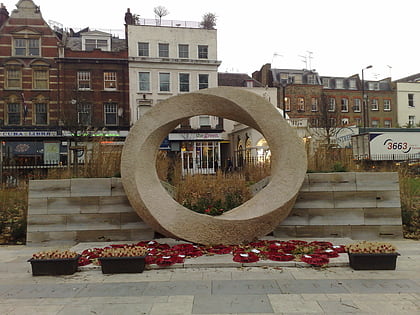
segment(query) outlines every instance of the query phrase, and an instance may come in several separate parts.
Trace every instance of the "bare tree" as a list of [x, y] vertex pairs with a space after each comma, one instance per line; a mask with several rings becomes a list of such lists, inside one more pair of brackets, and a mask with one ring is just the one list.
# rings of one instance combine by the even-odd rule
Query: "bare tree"
[[202, 16], [202, 21], [200, 24], [203, 28], [208, 29], [214, 29], [216, 25], [217, 16], [213, 13], [207, 13]]
[[158, 6], [154, 8], [154, 12], [155, 14], [159, 19], [160, 20], [156, 19], [157, 25], [161, 25], [161, 21], [162, 17], [163, 17], [169, 14], [169, 11], [163, 6]]
[[337, 105], [330, 100], [330, 97], [322, 93], [320, 100], [319, 113], [312, 123], [312, 127], [314, 127], [312, 132], [316, 135], [327, 148], [331, 148], [333, 141], [332, 141], [336, 136], [339, 130], [340, 124], [338, 111], [336, 107]]

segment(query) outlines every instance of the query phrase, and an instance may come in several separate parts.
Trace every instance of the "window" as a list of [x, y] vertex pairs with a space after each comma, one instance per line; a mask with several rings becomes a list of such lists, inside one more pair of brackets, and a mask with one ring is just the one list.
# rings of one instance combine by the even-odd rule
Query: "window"
[[77, 74], [78, 89], [81, 90], [90, 90], [91, 86], [90, 79], [90, 72], [88, 71], [79, 71]]
[[311, 127], [313, 127], [314, 128], [319, 126], [319, 119], [315, 117], [311, 117], [310, 119], [310, 123]]
[[139, 91], [143, 92], [147, 92], [150, 91], [150, 73], [148, 72], [139, 72]]
[[40, 56], [39, 41], [39, 39], [32, 39], [34, 38], [26, 39], [22, 38], [18, 38], [14, 40], [14, 50], [15, 56]]
[[21, 121], [21, 105], [18, 103], [9, 103], [8, 106], [8, 125], [20, 125]]
[[387, 99], [385, 99], [383, 100], [384, 104], [384, 111], [391, 111], [391, 100]]
[[308, 76], [308, 84], [312, 84], [312, 85], [316, 84], [316, 76], [313, 74], [309, 75]]
[[14, 67], [12, 68], [8, 68], [6, 71], [6, 82], [7, 88], [15, 88], [20, 89], [22, 85], [22, 75], [21, 68], [19, 67]]
[[91, 124], [91, 104], [79, 104], [78, 109], [78, 124], [83, 126], [87, 126]]
[[169, 44], [165, 43], [159, 43], [158, 45], [159, 53], [159, 57], [164, 57], [168, 58], [169, 56]]
[[204, 89], [209, 87], [209, 75], [207, 74], [199, 74], [199, 89]]
[[297, 110], [298, 112], [302, 112], [305, 111], [305, 101], [303, 97], [298, 97], [297, 100]]
[[107, 90], [116, 90], [117, 86], [117, 73], [113, 71], [105, 71], [104, 74], [104, 89]]
[[179, 58], [189, 58], [189, 46], [185, 44], [179, 44], [178, 46]]
[[349, 82], [349, 89], [356, 89], [356, 80], [354, 79], [349, 79], [348, 84]]
[[386, 120], [388, 119], [384, 120], [384, 127], [387, 128], [391, 128], [391, 120]]
[[415, 116], [413, 115], [409, 115], [408, 118], [408, 124], [410, 127], [414, 126], [415, 122]]
[[108, 48], [108, 40], [104, 39], [85, 39], [85, 50], [87, 51], [91, 51], [95, 49], [100, 49], [104, 51], [110, 50]]
[[349, 118], [342, 118], [341, 120], [341, 124], [344, 125], [348, 125], [349, 123]]
[[328, 78], [322, 78], [322, 82], [324, 87], [326, 88], [330, 88], [330, 79]]
[[410, 107], [414, 107], [414, 94], [409, 93], [408, 96], [408, 106]]
[[198, 58], [201, 59], [208, 59], [208, 46], [206, 45], [199, 45], [198, 48]]
[[105, 122], [105, 125], [117, 125], [117, 104], [115, 103], [108, 103], [104, 104], [104, 112], [105, 116], [104, 118]]
[[311, 100], [311, 111], [315, 112], [318, 111], [318, 99], [316, 97], [312, 97]]
[[346, 98], [341, 98], [341, 112], [348, 112], [348, 99]]
[[359, 127], [362, 125], [362, 121], [360, 117], [355, 117], [355, 120], [354, 118], [356, 126]]
[[368, 82], [368, 89], [371, 90], [379, 90], [379, 82]]
[[290, 111], [291, 109], [291, 104], [290, 99], [289, 97], [285, 97], [284, 100], [285, 107], [285, 111]]
[[210, 125], [210, 116], [206, 115], [200, 115], [199, 118], [199, 123], [200, 127], [209, 127]]
[[138, 45], [138, 56], [148, 57], [149, 55], [149, 43], [145, 42], [139, 42]]
[[342, 79], [336, 79], [336, 88], [339, 89], [343, 89], [344, 87], [344, 80]]
[[38, 103], [40, 104], [35, 104], [35, 124], [38, 125], [47, 125], [47, 104], [43, 103]]
[[373, 128], [377, 128], [379, 125], [379, 120], [374, 119], [371, 121], [371, 125]]
[[332, 127], [335, 127], [337, 123], [336, 118], [328, 118], [329, 123], [330, 125], [328, 126]]
[[376, 111], [379, 110], [378, 101], [378, 99], [372, 99], [371, 102], [371, 109], [372, 111]]
[[179, 88], [180, 92], [189, 92], [189, 74], [188, 74], [183, 73], [179, 74]]
[[353, 100], [353, 111], [356, 112], [361, 112], [361, 99], [357, 98]]
[[329, 97], [329, 102], [328, 111], [332, 112], [336, 111], [335, 110], [336, 103], [335, 98], [331, 97], [330, 99]]
[[162, 92], [169, 92], [170, 90], [170, 73], [159, 73], [159, 91]]
[[43, 69], [34, 69], [33, 72], [33, 88], [36, 89], [48, 89], [48, 71]]

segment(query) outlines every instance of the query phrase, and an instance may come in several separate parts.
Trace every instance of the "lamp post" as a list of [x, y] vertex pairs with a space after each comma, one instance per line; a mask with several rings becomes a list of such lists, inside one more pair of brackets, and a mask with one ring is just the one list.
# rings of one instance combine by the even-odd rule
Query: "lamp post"
[[369, 120], [368, 113], [368, 108], [367, 103], [364, 86], [364, 70], [366, 70], [372, 68], [372, 65], [370, 65], [362, 69], [362, 78], [361, 82], [362, 94], [362, 98], [363, 116], [363, 123], [364, 129], [366, 129], [368, 125], [368, 118]]
[[288, 83], [287, 80], [280, 80], [280, 85], [282, 88], [282, 100], [283, 116], [285, 120], [286, 118], [286, 98], [285, 94], [287, 83]]

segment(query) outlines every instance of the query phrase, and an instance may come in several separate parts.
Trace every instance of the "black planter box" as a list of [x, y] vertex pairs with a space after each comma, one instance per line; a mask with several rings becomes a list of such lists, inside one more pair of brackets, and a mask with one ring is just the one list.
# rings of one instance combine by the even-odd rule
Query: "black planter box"
[[70, 275], [74, 274], [77, 270], [78, 266], [78, 261], [80, 254], [74, 258], [52, 259], [36, 259], [32, 258], [27, 261], [31, 263], [32, 269], [32, 276], [53, 275]]
[[133, 257], [104, 257], [98, 258], [101, 264], [102, 272], [103, 274], [124, 273], [142, 273], [144, 269], [145, 265], [145, 256], [135, 256]]
[[356, 270], [396, 270], [396, 262], [398, 253], [380, 253], [376, 254], [362, 253], [348, 253], [350, 267]]

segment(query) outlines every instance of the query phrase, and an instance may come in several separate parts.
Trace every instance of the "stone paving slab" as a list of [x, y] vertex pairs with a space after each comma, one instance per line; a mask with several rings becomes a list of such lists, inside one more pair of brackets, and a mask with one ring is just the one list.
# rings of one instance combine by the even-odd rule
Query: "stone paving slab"
[[349, 291], [343, 286], [341, 281], [337, 280], [331, 280], [320, 279], [316, 280], [298, 280], [292, 281], [277, 280], [280, 289], [283, 294], [311, 293], [326, 293], [349, 293]]
[[254, 294], [280, 294], [281, 292], [280, 288], [278, 284], [275, 280], [213, 280], [212, 283], [212, 295], [230, 295], [228, 294], [239, 295], [244, 294], [246, 295], [251, 293]]
[[192, 314], [213, 314], [217, 313], [230, 314], [240, 313], [241, 314], [246, 313], [250, 314], [273, 313], [273, 309], [267, 295], [251, 294], [253, 295], [239, 295], [231, 294], [229, 295], [196, 296], [194, 299]]

